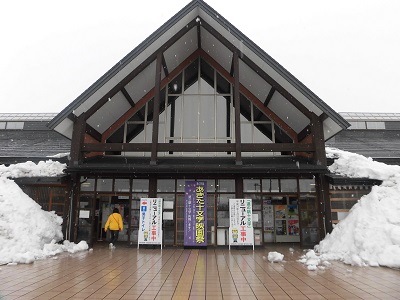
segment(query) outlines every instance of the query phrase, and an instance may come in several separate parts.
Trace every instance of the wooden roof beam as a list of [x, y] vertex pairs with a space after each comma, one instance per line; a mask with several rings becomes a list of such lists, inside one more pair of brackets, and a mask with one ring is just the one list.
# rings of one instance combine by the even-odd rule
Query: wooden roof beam
[[[295, 141], [297, 141], [297, 133], [273, 112], [267, 107], [265, 107], [263, 103], [246, 88], [240, 84], [240, 92], [255, 104], [258, 109], [263, 112], [281, 128]], [[200, 56], [202, 57], [212, 66], [223, 76], [232, 84], [234, 84], [234, 78], [220, 65], [208, 54], [204, 50], [200, 50]]]
[[90, 108], [86, 113], [86, 120], [89, 118], [108, 101], [108, 99], [112, 97], [117, 93], [124, 87], [134, 78], [156, 59], [159, 52], [163, 53], [167, 49], [171, 46], [189, 31], [197, 24], [196, 20], [193, 20], [190, 22], [177, 33], [156, 51], [152, 54], [136, 68], [129, 74], [124, 78], [117, 84]]
[[[149, 92], [138, 101], [135, 106], [130, 109], [124, 114], [116, 121], [103, 133], [102, 138], [103, 143], [119, 128], [130, 118], [136, 113], [149, 101], [154, 97], [155, 93], [155, 88], [152, 88]], [[197, 50], [187, 58], [176, 68], [166, 77], [161, 81], [160, 86], [160, 91], [173, 79], [183, 71], [183, 69], [190, 65], [193, 61], [199, 57], [199, 50]]]
[[255, 72], [259, 75], [267, 82], [272, 86], [280, 93], [293, 105], [301, 112], [311, 120], [311, 112], [277, 82], [263, 70], [252, 61], [243, 53], [232, 44], [221, 34], [206, 22], [202, 19], [202, 26], [208, 31], [226, 47], [233, 52], [238, 51], [240, 52], [240, 57], [244, 63], [245, 63]]

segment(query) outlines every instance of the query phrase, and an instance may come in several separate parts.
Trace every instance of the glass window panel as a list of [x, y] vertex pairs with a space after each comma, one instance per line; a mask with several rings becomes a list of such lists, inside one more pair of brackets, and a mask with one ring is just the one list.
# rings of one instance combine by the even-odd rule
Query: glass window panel
[[0, 122], [0, 129], [5, 129], [6, 127], [6, 122]]
[[[227, 113], [230, 113], [230, 97], [227, 97], [217, 96], [216, 110], [217, 122], [217, 126], [216, 130], [217, 134], [217, 138], [226, 137], [230, 137], [231, 135], [231, 121], [228, 117]], [[228, 125], [227, 120], [230, 120]]]
[[228, 210], [229, 208], [229, 199], [234, 199], [235, 197], [235, 195], [233, 194], [219, 194], [217, 197], [217, 209], [220, 210]]
[[194, 181], [194, 179], [178, 179], [177, 182], [177, 192], [185, 192], [185, 182], [188, 181]]
[[302, 228], [302, 241], [304, 245], [313, 245], [318, 244], [318, 243], [320, 240], [318, 230], [317, 228]]
[[207, 192], [210, 193], [214, 193], [215, 191], [215, 180], [213, 179], [209, 179], [205, 181], [207, 181]]
[[309, 211], [305, 210], [307, 211], [301, 211], [301, 213], [300, 224], [302, 228], [307, 227], [318, 227], [318, 212], [314, 211]]
[[[181, 132], [182, 128], [183, 116], [182, 110], [182, 106], [183, 100], [182, 102], [182, 97], [179, 97], [174, 101], [175, 103], [173, 107], [171, 105], [171, 117], [172, 115], [172, 108], [173, 108], [175, 112], [174, 117], [174, 131], [173, 136], [176, 137], [181, 138], [182, 134]], [[169, 97], [169, 101], [172, 101], [171, 97]]]
[[175, 180], [173, 179], [158, 179], [157, 182], [157, 192], [175, 192]]
[[233, 179], [218, 179], [217, 182], [217, 191], [220, 192], [235, 192], [235, 180]]
[[95, 179], [93, 178], [87, 178], [81, 177], [81, 191], [94, 191], [95, 187]]
[[385, 123], [383, 122], [366, 122], [366, 125], [367, 129], [385, 129]]
[[217, 93], [225, 94], [229, 94], [230, 92], [230, 83], [222, 76], [217, 72]]
[[198, 118], [199, 108], [198, 101], [199, 97], [197, 95], [195, 96], [187, 95], [189, 96], [185, 96], [184, 101], [184, 113], [182, 117], [183, 119], [183, 137], [186, 138], [196, 138], [197, 140], [198, 134]]
[[130, 180], [128, 179], [115, 179], [114, 187], [114, 191], [119, 192], [129, 192], [130, 188]]
[[24, 125], [24, 122], [7, 122], [6, 127], [6, 129], [23, 129]]
[[200, 107], [199, 122], [200, 138], [214, 138], [215, 136], [215, 113], [214, 96], [200, 96]]
[[246, 120], [245, 119], [242, 115], [241, 118], [241, 124], [240, 122], [241, 130], [241, 135], [242, 143], [252, 143], [253, 141], [253, 136], [252, 127], [251, 123]]
[[279, 180], [277, 179], [263, 179], [262, 182], [262, 191], [265, 192], [279, 192]]
[[229, 211], [217, 211], [217, 226], [220, 227], [229, 227]]
[[363, 121], [358, 121], [354, 122], [349, 122], [351, 126], [350, 125], [349, 129], [366, 129], [366, 123]]
[[211, 84], [215, 83], [214, 82], [214, 70], [207, 62], [202, 59], [201, 60], [201, 76], [203, 79]]
[[168, 85], [168, 93], [171, 94], [181, 94], [182, 92], [182, 73], [181, 73], [171, 81]]
[[244, 192], [261, 192], [261, 186], [260, 179], [244, 179], [243, 182], [244, 188]]
[[145, 134], [144, 125], [136, 125], [132, 126], [128, 125], [128, 130], [129, 130], [134, 127], [139, 133], [135, 136], [128, 134], [132, 131], [128, 131], [127, 137], [127, 142], [144, 143], [145, 141]]
[[315, 180], [313, 179], [299, 179], [299, 184], [300, 192], [315, 192]]
[[281, 179], [281, 192], [296, 192], [297, 194], [297, 179]]
[[158, 196], [156, 197], [163, 198], [164, 201], [170, 201], [175, 202], [175, 194], [167, 194], [161, 193], [156, 195]]
[[[271, 136], [271, 124], [259, 124], [256, 126], [254, 126], [253, 131], [254, 137], [253, 139], [254, 143], [272, 143], [272, 140], [268, 137]], [[265, 132], [263, 132], [259, 130], [263, 130]]]
[[252, 212], [253, 223], [253, 227], [262, 227], [262, 212], [260, 211], [254, 211], [254, 208]]
[[301, 210], [316, 210], [317, 208], [316, 197], [309, 197], [305, 198], [305, 197], [300, 199], [300, 206]]
[[132, 192], [148, 192], [149, 190], [149, 180], [147, 179], [133, 179], [132, 190]]
[[99, 178], [97, 181], [97, 192], [111, 192], [112, 190], [112, 184], [113, 180], [111, 179], [105, 179]]
[[194, 93], [198, 93], [197, 87], [198, 79], [198, 73], [199, 63], [197, 58], [196, 60], [191, 63], [184, 71], [184, 85], [185, 83], [184, 92], [186, 93], [190, 91], [186, 90], [190, 87], [191, 90], [190, 93], [193, 93], [192, 87], [195, 86], [194, 89]]

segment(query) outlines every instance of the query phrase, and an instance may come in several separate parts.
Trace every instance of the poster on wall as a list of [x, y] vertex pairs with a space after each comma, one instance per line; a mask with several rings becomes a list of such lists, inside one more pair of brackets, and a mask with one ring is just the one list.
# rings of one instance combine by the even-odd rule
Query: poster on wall
[[235, 246], [252, 245], [254, 251], [254, 236], [253, 232], [252, 211], [252, 199], [229, 199], [229, 214], [230, 218], [229, 237], [229, 248], [231, 245]]
[[162, 245], [162, 198], [141, 198], [140, 203], [140, 216], [139, 220], [138, 243], [138, 248], [140, 244], [157, 244]]
[[288, 234], [294, 236], [299, 236], [299, 220], [288, 220]]
[[269, 204], [268, 203], [265, 199], [264, 201], [263, 208], [264, 219], [263, 217], [264, 225], [263, 223], [264, 231], [265, 232], [273, 232], [274, 230], [274, 209], [273, 205]]
[[288, 210], [288, 219], [298, 219], [298, 206], [296, 204], [292, 205], [292, 204], [287, 206]]
[[287, 234], [286, 227], [286, 220], [275, 220], [276, 235], [285, 235]]
[[184, 229], [184, 246], [190, 246], [207, 247], [207, 185], [206, 181], [186, 181], [185, 184]]
[[275, 218], [278, 219], [286, 219], [286, 207], [288, 206], [284, 205], [275, 205]]

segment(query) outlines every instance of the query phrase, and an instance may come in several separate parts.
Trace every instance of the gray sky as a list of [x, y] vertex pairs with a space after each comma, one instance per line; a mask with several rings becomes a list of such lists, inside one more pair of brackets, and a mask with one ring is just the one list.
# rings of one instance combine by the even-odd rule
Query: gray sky
[[[397, 93], [400, 79], [400, 0], [339, 0], [333, 1], [311, 0], [248, 0], [244, 1], [230, 0], [206, 0], [210, 5], [335, 110], [339, 112], [400, 112], [400, 100]], [[127, 0], [71, 0], [67, 1], [41, 0], [1, 1], [0, 12], [0, 112], [59, 112], [64, 108], [129, 52], [189, 2], [181, 0], [168, 1], [162, 0], [145, 1]]]

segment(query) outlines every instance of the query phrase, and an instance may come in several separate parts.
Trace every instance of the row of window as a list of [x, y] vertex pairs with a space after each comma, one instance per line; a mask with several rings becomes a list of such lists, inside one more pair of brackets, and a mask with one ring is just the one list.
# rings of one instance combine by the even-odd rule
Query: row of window
[[367, 121], [353, 121], [349, 122], [352, 125], [348, 128], [351, 129], [385, 129], [385, 122]]
[[[264, 192], [268, 193], [283, 192], [291, 193], [304, 192], [315, 192], [315, 179], [289, 179], [265, 178], [263, 179], [243, 179], [243, 192]], [[149, 179], [133, 179], [131, 185], [131, 179], [123, 179], [97, 178], [99, 179], [81, 177], [81, 191], [113, 192], [120, 192], [145, 193], [149, 191]], [[157, 192], [164, 193], [185, 192], [185, 182], [196, 180], [194, 179], [157, 179]], [[195, 179], [198, 181], [207, 181], [207, 192], [214, 192], [235, 193], [235, 179]]]
[[24, 122], [0, 122], [0, 129], [5, 129], [12, 130], [23, 129], [24, 127]]

